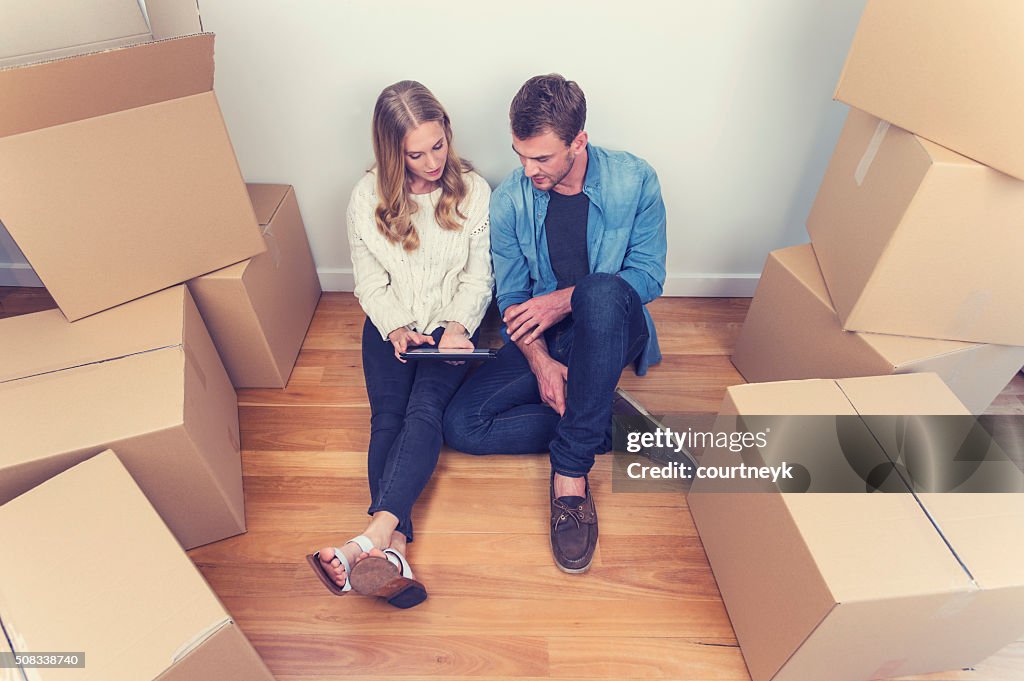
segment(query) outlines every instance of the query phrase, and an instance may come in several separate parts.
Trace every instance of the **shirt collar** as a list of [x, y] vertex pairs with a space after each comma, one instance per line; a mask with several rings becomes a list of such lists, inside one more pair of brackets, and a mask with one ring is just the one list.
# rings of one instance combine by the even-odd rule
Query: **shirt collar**
[[[588, 163], [583, 184], [583, 192], [587, 195], [591, 202], [601, 207], [601, 179], [599, 165], [595, 157], [594, 148], [588, 141], [587, 148]], [[548, 198], [548, 191], [544, 191], [536, 189], [525, 175], [523, 176], [530, 185], [534, 195], [535, 199], [542, 197], [545, 202]]]

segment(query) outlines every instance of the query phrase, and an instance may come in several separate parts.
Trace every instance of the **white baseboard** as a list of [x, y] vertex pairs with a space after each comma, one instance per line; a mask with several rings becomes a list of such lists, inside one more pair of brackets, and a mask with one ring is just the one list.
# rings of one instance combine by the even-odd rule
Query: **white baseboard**
[[[670, 297], [752, 297], [759, 278], [759, 274], [669, 274], [664, 287], [664, 295]], [[42, 283], [28, 264], [20, 263], [0, 263], [0, 286], [13, 286], [40, 287]], [[318, 274], [323, 291], [352, 291], [354, 287], [354, 280], [351, 268], [320, 268]]]
[[320, 282], [323, 291], [340, 291], [351, 292], [354, 288], [354, 276], [351, 268], [318, 268], [317, 272]]
[[669, 273], [666, 278], [662, 294], [667, 297], [752, 297], [759, 280], [760, 274], [735, 274], [681, 273], [677, 274]]

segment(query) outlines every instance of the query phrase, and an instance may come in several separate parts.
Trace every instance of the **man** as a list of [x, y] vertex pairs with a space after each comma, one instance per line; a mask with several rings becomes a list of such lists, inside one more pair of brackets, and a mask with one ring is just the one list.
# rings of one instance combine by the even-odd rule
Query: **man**
[[555, 74], [530, 78], [513, 99], [510, 109], [512, 145], [522, 164], [493, 192], [490, 207], [491, 247], [499, 306], [509, 343], [467, 380], [450, 404], [445, 417], [445, 438], [453, 448], [476, 454], [550, 451], [551, 544], [556, 564], [565, 572], [585, 572], [591, 564], [598, 537], [597, 512], [587, 479], [596, 455], [611, 448], [611, 414], [614, 390], [623, 367], [632, 362], [639, 376], [661, 359], [653, 323], [644, 306], [661, 293], [665, 275], [666, 235], [665, 211], [657, 175], [645, 161], [628, 153], [608, 150], [587, 143], [585, 96], [576, 83]]

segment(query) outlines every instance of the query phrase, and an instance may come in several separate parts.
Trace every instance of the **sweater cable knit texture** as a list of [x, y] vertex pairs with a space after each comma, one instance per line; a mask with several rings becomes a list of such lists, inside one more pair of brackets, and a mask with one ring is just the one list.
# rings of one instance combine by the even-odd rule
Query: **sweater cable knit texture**
[[347, 228], [355, 282], [354, 292], [365, 312], [385, 340], [394, 329], [405, 327], [427, 334], [450, 321], [460, 322], [472, 335], [480, 324], [491, 298], [493, 279], [489, 249], [490, 242], [488, 212], [490, 189], [485, 180], [473, 171], [465, 174], [469, 192], [458, 208], [467, 218], [461, 231], [445, 230], [436, 221], [434, 209], [441, 192], [440, 188], [428, 194], [409, 195], [419, 208], [411, 217], [420, 238], [420, 246], [414, 251], [405, 251], [401, 244], [389, 242], [378, 229], [375, 220], [375, 212], [378, 202], [375, 171], [371, 171], [361, 178], [352, 191], [347, 212]]

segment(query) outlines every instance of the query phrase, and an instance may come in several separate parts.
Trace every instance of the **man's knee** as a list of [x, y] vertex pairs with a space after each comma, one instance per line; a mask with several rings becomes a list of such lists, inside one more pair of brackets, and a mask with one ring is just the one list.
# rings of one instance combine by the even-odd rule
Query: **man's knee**
[[618, 300], [627, 301], [629, 292], [629, 284], [616, 275], [605, 273], [590, 273], [576, 283], [571, 300], [574, 319], [578, 321], [582, 318], [599, 318], [611, 314], [621, 314], [622, 307], [613, 303]]
[[457, 394], [448, 405], [443, 416], [443, 432], [444, 440], [449, 447], [465, 453], [475, 454], [473, 442], [478, 439], [473, 436], [476, 427], [475, 418], [470, 405]]

